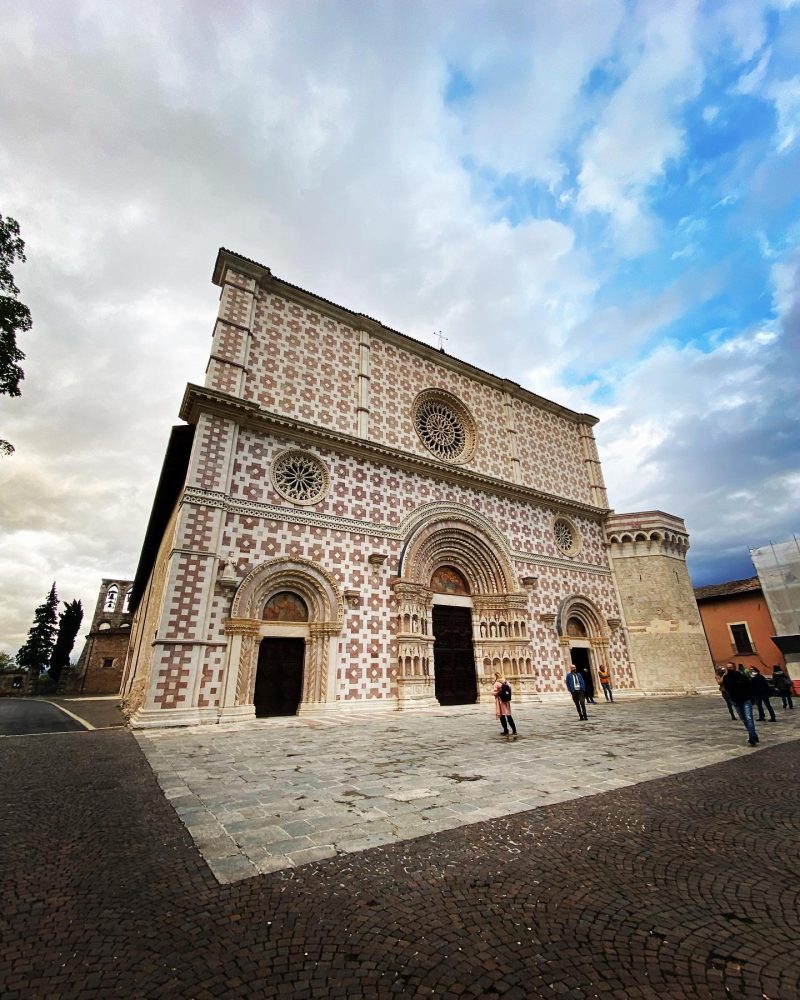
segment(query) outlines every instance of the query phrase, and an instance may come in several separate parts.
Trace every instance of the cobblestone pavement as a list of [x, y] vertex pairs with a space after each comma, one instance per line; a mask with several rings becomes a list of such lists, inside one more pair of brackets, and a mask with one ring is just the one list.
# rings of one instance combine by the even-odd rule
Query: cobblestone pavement
[[[226, 882], [577, 798], [753, 753], [741, 722], [732, 722], [721, 697], [641, 699], [589, 706], [589, 722], [580, 723], [573, 705], [516, 705], [517, 740], [506, 739], [487, 705], [422, 713], [386, 713], [366, 719], [265, 719], [229, 727], [199, 727], [190, 731], [149, 732], [138, 737], [164, 791], [220, 881]], [[779, 712], [777, 723], [760, 726], [762, 746], [800, 737], [800, 712]]]
[[[800, 967], [796, 946], [798, 912], [797, 844], [800, 839], [800, 740], [739, 753], [726, 762], [589, 796], [220, 886], [157, 784], [133, 737], [123, 729], [5, 739], [0, 744], [4, 794], [0, 796], [1, 892], [0, 994], [6, 999], [63, 998], [363, 997], [526, 998], [763, 998], [793, 1000], [800, 994]], [[566, 760], [576, 775], [585, 770], [595, 737], [576, 731]]]

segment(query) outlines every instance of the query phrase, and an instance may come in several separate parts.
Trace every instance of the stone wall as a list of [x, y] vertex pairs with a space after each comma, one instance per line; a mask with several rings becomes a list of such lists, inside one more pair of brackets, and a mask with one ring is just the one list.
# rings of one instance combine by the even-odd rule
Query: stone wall
[[628, 514], [612, 514], [607, 522], [611, 560], [622, 604], [638, 686], [647, 693], [665, 693], [687, 691], [711, 691], [716, 689], [711, 658], [685, 561], [689, 540], [682, 520], [658, 511]]

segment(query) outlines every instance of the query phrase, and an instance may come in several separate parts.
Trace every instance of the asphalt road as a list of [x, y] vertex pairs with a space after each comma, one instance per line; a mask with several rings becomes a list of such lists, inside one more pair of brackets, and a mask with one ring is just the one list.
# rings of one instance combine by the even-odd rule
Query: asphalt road
[[55, 706], [41, 700], [14, 698], [0, 699], [0, 736], [9, 736], [86, 731], [85, 727]]

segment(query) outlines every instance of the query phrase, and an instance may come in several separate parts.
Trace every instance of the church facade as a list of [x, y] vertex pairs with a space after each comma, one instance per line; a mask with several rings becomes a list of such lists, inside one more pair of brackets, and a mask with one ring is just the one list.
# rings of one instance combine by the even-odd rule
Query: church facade
[[[565, 697], [564, 676], [573, 661], [596, 682], [598, 667], [608, 666], [617, 693], [694, 690], [712, 683], [711, 664], [684, 561], [688, 539], [681, 519], [657, 512], [618, 516], [609, 510], [590, 415], [574, 412], [271, 275], [268, 267], [221, 249], [213, 275], [221, 294], [204, 386], [189, 385], [169, 444], [131, 598], [134, 617], [122, 691], [135, 727], [216, 723], [264, 715], [420, 708], [472, 703], [490, 698], [494, 671], [507, 675], [518, 702]], [[634, 626], [648, 661], [638, 666], [614, 561], [647, 580], [651, 565], [656, 592], [669, 580], [668, 598], [649, 604]]]

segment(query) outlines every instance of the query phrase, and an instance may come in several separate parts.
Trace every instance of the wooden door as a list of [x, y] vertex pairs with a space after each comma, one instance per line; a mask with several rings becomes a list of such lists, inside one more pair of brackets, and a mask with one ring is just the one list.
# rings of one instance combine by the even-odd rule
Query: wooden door
[[285, 715], [296, 715], [302, 695], [304, 648], [305, 644], [303, 638], [285, 638], [267, 637], [260, 642], [254, 700], [257, 717]]
[[470, 608], [446, 605], [434, 605], [432, 617], [434, 645], [435, 694], [441, 705], [474, 704], [477, 699], [477, 684], [472, 637], [472, 614]]

